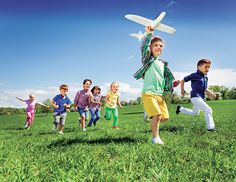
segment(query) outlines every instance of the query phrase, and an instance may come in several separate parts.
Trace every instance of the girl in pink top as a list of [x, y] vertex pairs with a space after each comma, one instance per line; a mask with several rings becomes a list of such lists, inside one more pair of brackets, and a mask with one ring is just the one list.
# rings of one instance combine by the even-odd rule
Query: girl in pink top
[[26, 113], [26, 121], [25, 128], [28, 129], [30, 128], [30, 125], [32, 125], [34, 119], [35, 109], [36, 104], [38, 104], [45, 107], [50, 107], [39, 102], [36, 102], [35, 100], [35, 96], [32, 94], [30, 94], [29, 97], [29, 99], [25, 100], [22, 99], [17, 97], [16, 98], [21, 101], [26, 103], [27, 104]]

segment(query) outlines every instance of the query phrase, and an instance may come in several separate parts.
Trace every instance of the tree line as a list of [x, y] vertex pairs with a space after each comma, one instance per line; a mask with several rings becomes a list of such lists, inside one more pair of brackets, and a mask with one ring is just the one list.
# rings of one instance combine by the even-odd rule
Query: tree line
[[[236, 99], [236, 87], [229, 88], [229, 87], [214, 85], [213, 86], [209, 86], [209, 88], [207, 88], [215, 93], [216, 93], [216, 98], [213, 99], [213, 98], [206, 97], [206, 100], [219, 100]], [[190, 96], [191, 95], [187, 94], [183, 97], [175, 93], [171, 94], [167, 93], [164, 95], [166, 100], [167, 104], [174, 104], [189, 103], [190, 101]], [[0, 107], [0, 115], [22, 114], [25, 113], [25, 108], [20, 108], [4, 107]], [[139, 97], [135, 100], [125, 101], [121, 101], [122, 106], [137, 105], [142, 104], [142, 99], [143, 98]], [[53, 111], [53, 107], [51, 107], [47, 108], [39, 105], [37, 105], [36, 109], [36, 113], [52, 113]], [[46, 99], [43, 103], [43, 104], [50, 105], [50, 99]], [[71, 111], [73, 112], [73, 105], [72, 103]]]

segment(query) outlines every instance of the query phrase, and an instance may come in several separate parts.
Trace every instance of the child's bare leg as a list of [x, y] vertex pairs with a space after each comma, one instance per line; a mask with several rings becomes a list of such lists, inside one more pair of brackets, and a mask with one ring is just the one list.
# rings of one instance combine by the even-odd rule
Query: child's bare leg
[[65, 125], [59, 125], [59, 131], [62, 132], [63, 132], [64, 126]]
[[81, 124], [83, 130], [85, 127], [85, 117], [83, 116], [81, 116]]
[[151, 123], [151, 127], [153, 138], [159, 137], [157, 138], [161, 137], [159, 135], [159, 127], [161, 119], [161, 115], [155, 115], [157, 116], [153, 116], [152, 119]]

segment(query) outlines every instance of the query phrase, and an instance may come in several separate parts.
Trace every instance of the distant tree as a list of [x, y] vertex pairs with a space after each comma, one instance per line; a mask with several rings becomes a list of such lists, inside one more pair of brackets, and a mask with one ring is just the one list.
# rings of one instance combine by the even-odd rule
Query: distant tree
[[125, 101], [121, 101], [121, 105], [123, 106], [127, 106], [128, 104], [129, 103]]
[[225, 99], [229, 99], [229, 95], [227, 94], [229, 94], [229, 90], [230, 90], [228, 87], [215, 85], [210, 85], [208, 89], [216, 93], [220, 93], [221, 94], [218, 98], [217, 96], [217, 99], [222, 99], [220, 98]]
[[49, 108], [41, 106], [41, 109], [43, 113], [47, 113], [48, 115], [49, 112], [53, 112], [53, 107], [51, 107], [51, 99], [47, 98], [49, 99], [45, 99], [47, 100], [43, 101], [43, 105], [44, 104], [49, 106]]
[[137, 97], [136, 101], [137, 101], [138, 104], [142, 104], [142, 97]]
[[133, 105], [133, 102], [135, 101], [131, 100], [130, 100], [128, 104], [129, 105]]
[[231, 88], [228, 95], [229, 95], [229, 99], [236, 99], [236, 88], [234, 87], [232, 88]]

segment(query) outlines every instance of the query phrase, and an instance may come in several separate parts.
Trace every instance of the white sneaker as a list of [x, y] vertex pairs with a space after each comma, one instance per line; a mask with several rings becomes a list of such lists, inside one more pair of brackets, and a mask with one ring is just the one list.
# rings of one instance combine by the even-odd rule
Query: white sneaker
[[83, 128], [84, 133], [86, 130], [86, 128]]
[[52, 129], [52, 131], [54, 131], [58, 128], [57, 127], [55, 124]]
[[26, 130], [28, 127], [28, 123], [26, 123], [25, 126]]
[[65, 134], [61, 131], [59, 131], [59, 134], [63, 135]]
[[165, 143], [160, 139], [162, 138], [157, 137], [156, 138], [152, 138], [152, 143], [154, 144], [158, 144], [163, 145]]

